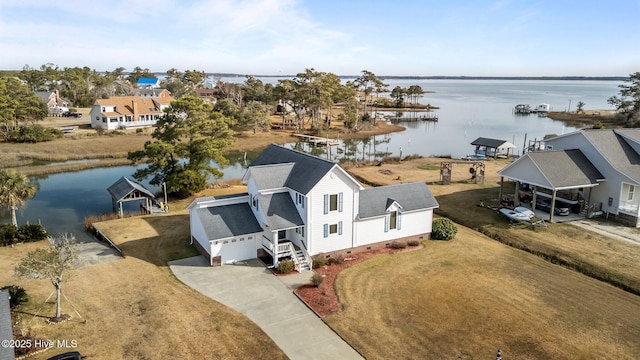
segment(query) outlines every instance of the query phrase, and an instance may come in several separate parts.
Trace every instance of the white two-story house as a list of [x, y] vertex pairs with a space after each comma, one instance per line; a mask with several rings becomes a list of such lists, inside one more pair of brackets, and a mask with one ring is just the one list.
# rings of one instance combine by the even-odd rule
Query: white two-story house
[[125, 96], [116, 96], [105, 99], [97, 99], [90, 112], [91, 124], [91, 128], [100, 128], [108, 130], [145, 127], [154, 126], [159, 118], [164, 115], [164, 109], [170, 106], [170, 104], [174, 99], [169, 95], [159, 97]]
[[228, 196], [197, 198], [188, 207], [190, 215], [191, 241], [212, 265], [221, 265], [263, 256], [271, 257], [275, 266], [282, 258], [290, 258], [302, 269], [310, 267], [310, 257], [321, 254], [328, 257], [339, 255], [344, 256], [389, 245], [392, 240], [426, 239], [430, 237], [433, 211], [439, 205], [425, 183], [411, 183], [366, 189], [336, 163], [277, 145], [271, 145], [261, 153], [248, 169], [243, 178], [248, 188], [247, 193]]

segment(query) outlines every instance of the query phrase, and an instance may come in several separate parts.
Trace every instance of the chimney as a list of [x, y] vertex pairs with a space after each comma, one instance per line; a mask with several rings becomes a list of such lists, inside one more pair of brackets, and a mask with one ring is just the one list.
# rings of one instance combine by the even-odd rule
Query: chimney
[[134, 100], [132, 100], [133, 119], [133, 121], [138, 121], [138, 112], [137, 103], [134, 98]]

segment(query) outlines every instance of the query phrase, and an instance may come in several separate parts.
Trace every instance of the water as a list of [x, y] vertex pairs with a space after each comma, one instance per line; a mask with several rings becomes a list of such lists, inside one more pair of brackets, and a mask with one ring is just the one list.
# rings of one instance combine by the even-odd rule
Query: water
[[[377, 136], [367, 139], [343, 141], [339, 147], [332, 147], [330, 157], [335, 160], [354, 158], [368, 160], [387, 154], [398, 155], [420, 154], [424, 156], [437, 155], [449, 155], [460, 157], [473, 152], [474, 147], [469, 144], [478, 137], [496, 138], [513, 142], [521, 152], [525, 133], [528, 139], [541, 138], [547, 134], [562, 134], [576, 129], [544, 117], [512, 115], [512, 109], [518, 103], [528, 103], [534, 106], [544, 102], [550, 104], [555, 111], [567, 110], [570, 101], [573, 111], [578, 101], [584, 101], [586, 109], [610, 109], [606, 101], [610, 97], [618, 94], [620, 82], [610, 81], [439, 80], [388, 80], [389, 87], [419, 85], [426, 91], [436, 91], [424, 95], [420, 102], [438, 106], [439, 122], [409, 122], [400, 124], [408, 129], [403, 132]], [[18, 223], [40, 221], [52, 235], [71, 231], [80, 239], [87, 236], [83, 232], [83, 221], [86, 216], [92, 214], [110, 213], [112, 209], [111, 198], [106, 189], [122, 176], [130, 177], [136, 171], [134, 166], [120, 166], [44, 176], [33, 179], [38, 185], [37, 193], [18, 214]], [[235, 154], [230, 160], [232, 165], [224, 169], [224, 179], [236, 179], [242, 177], [244, 170], [242, 162], [243, 154]], [[309, 151], [318, 156], [327, 157], [325, 147], [309, 148], [308, 145], [290, 143], [288, 147]], [[7, 211], [0, 213], [0, 220], [6, 223], [11, 220]], [[124, 210], [137, 211], [137, 204], [131, 204]], [[266, 78], [265, 82], [278, 82], [273, 78]], [[252, 153], [248, 155], [249, 162], [257, 153]], [[152, 192], [159, 190], [150, 186]]]

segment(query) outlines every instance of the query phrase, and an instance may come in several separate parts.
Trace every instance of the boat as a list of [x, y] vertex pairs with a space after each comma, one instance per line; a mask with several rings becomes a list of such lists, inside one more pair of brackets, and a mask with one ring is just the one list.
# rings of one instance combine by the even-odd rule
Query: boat
[[535, 108], [535, 112], [540, 113], [546, 113], [552, 110], [550, 104], [541, 103], [543, 104], [541, 104], [540, 104]]
[[502, 214], [509, 218], [510, 222], [515, 222], [513, 221], [522, 222], [529, 222], [535, 215], [535, 213], [529, 209], [524, 207], [516, 207], [515, 209], [503, 208], [499, 210]]
[[519, 104], [515, 106], [513, 112], [516, 114], [530, 114], [532, 111], [532, 109], [530, 105], [528, 104]]

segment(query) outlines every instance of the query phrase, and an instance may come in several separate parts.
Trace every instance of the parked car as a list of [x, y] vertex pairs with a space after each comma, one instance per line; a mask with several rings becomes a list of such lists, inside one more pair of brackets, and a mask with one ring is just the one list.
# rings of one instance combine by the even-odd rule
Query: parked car
[[63, 117], [75, 117], [77, 118], [82, 116], [82, 114], [78, 112], [67, 111], [62, 114]]
[[[552, 211], [551, 210], [551, 202], [547, 200], [543, 199], [536, 199], [536, 203], [535, 205], [536, 209], [539, 209], [548, 212]], [[556, 202], [556, 204], [554, 208], [554, 213], [555, 215], [566, 216], [570, 214], [571, 212], [569, 207], [562, 205], [561, 205]]]

